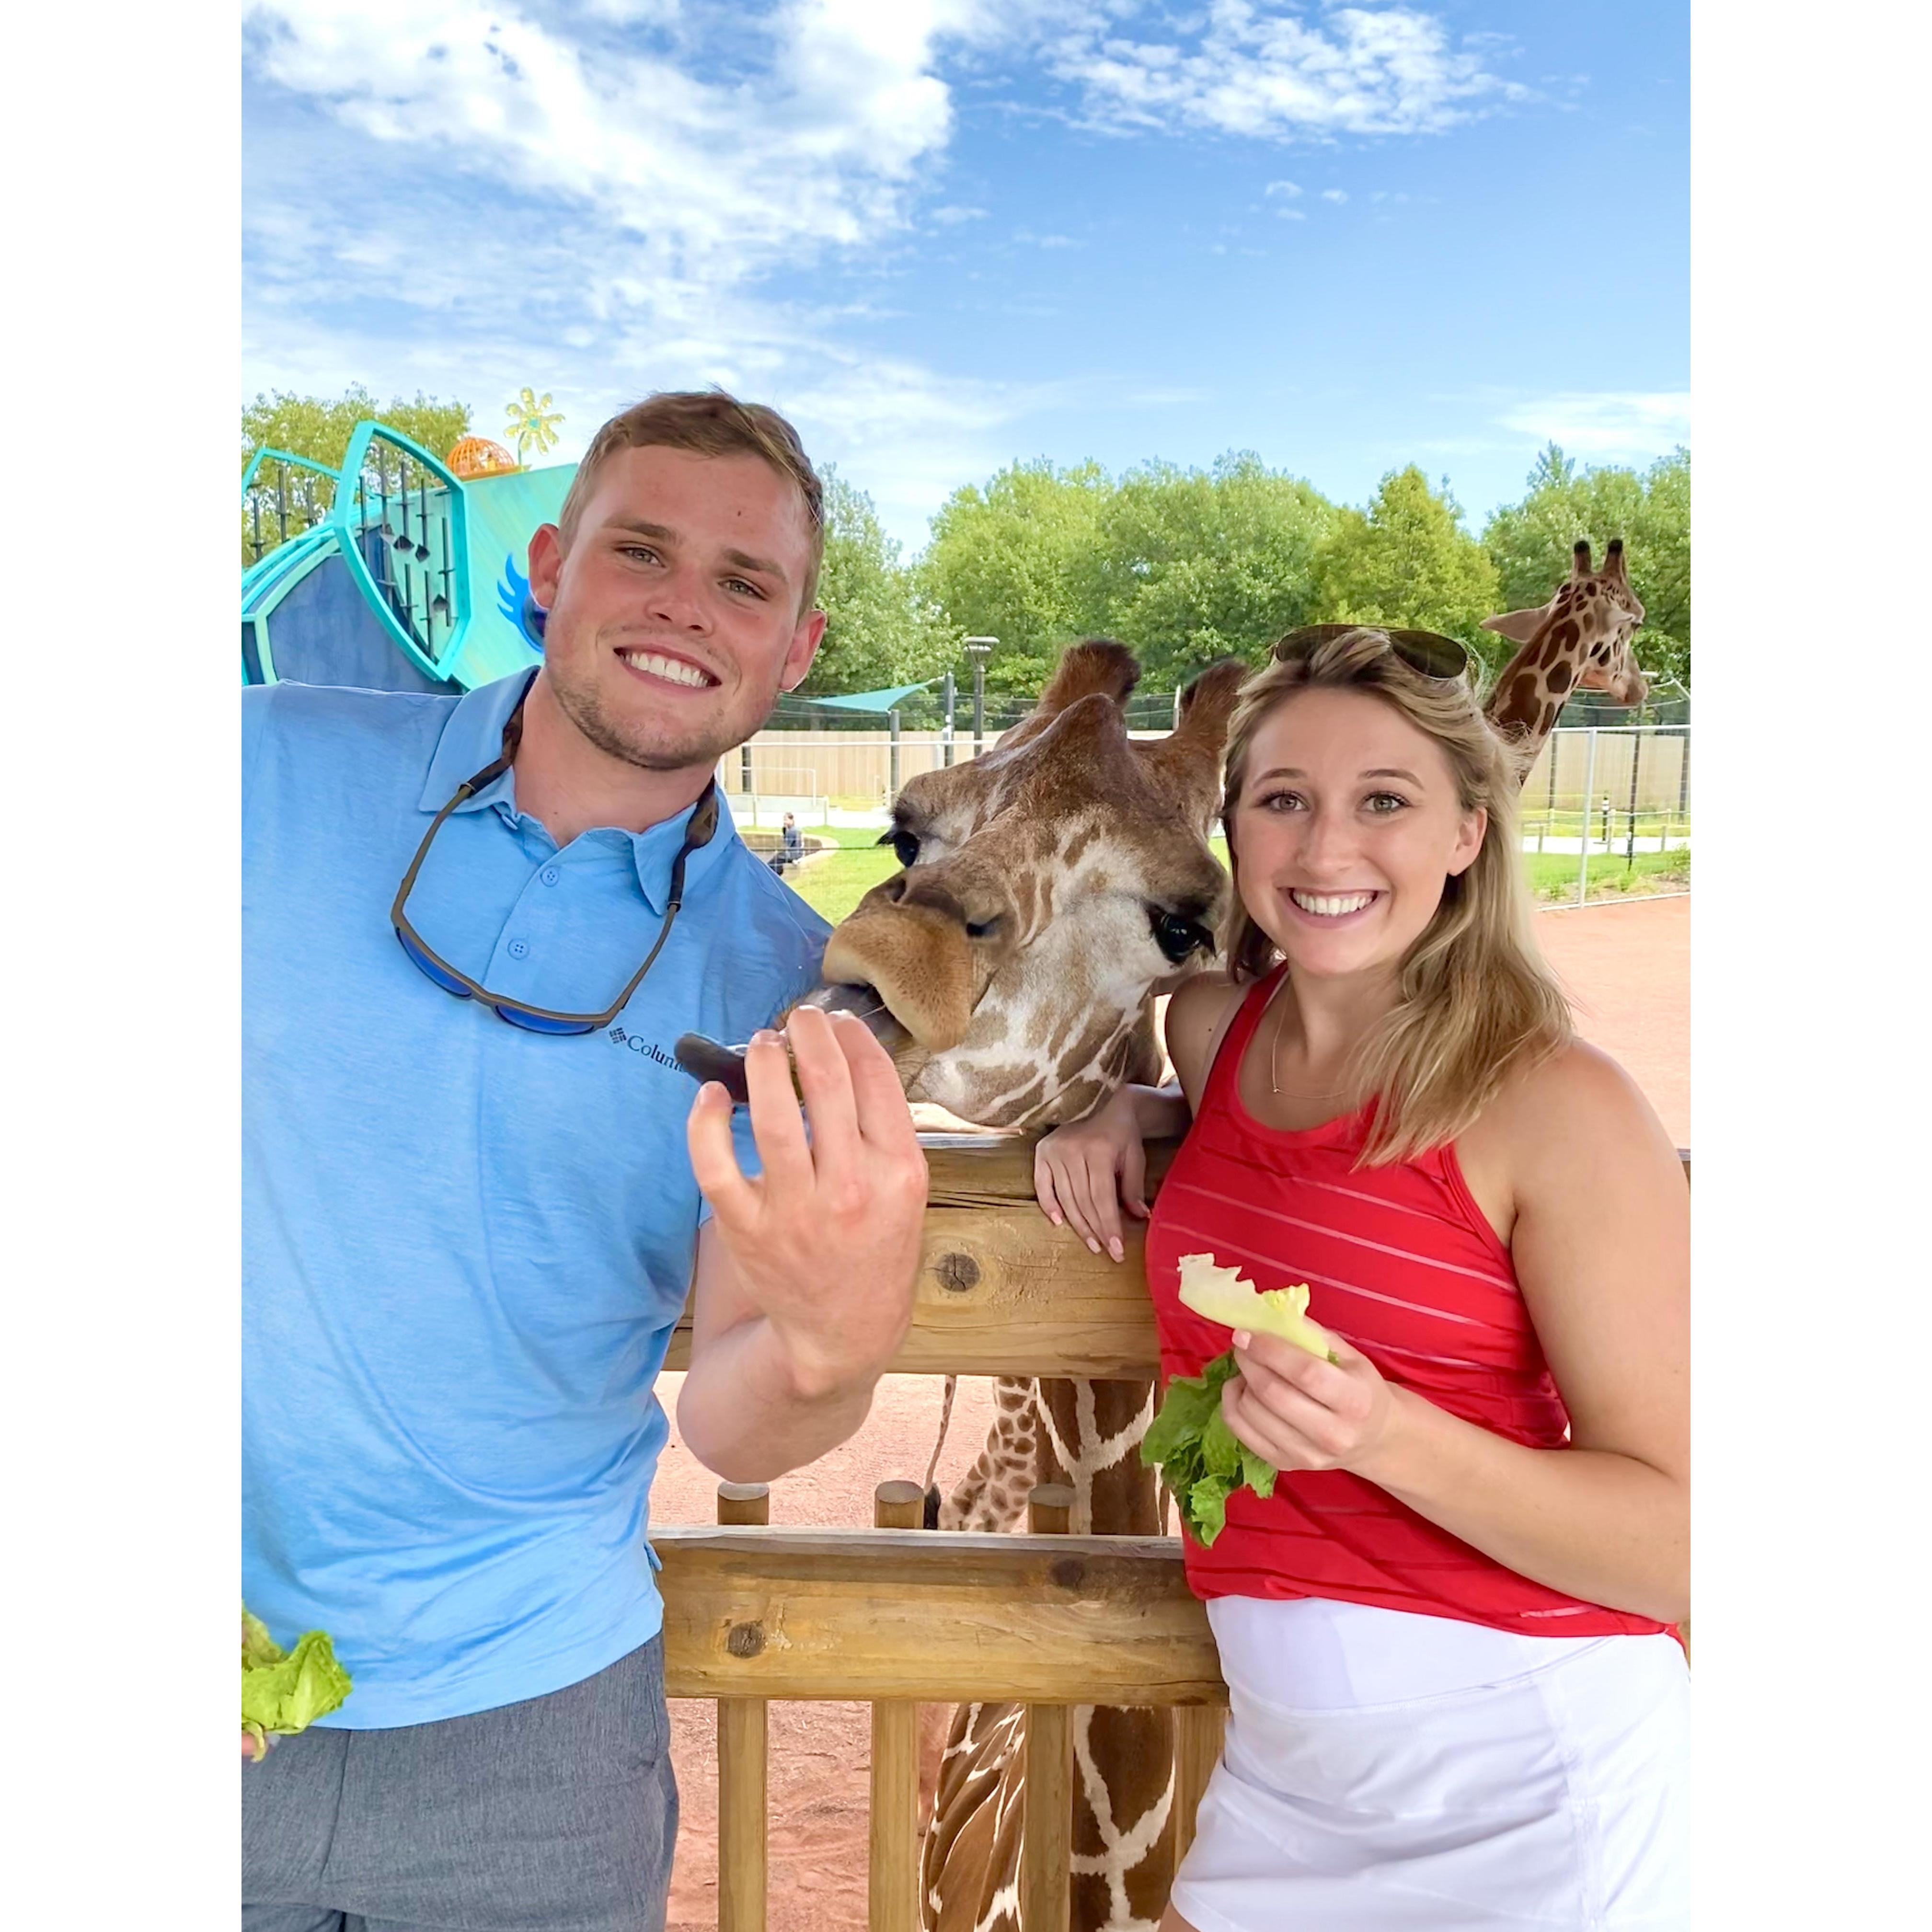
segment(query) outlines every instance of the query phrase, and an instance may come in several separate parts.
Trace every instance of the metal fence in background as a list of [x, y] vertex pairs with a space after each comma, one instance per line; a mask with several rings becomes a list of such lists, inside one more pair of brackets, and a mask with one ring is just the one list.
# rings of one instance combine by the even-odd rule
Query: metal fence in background
[[[1687, 724], [1591, 724], [1557, 729], [1546, 742], [1523, 784], [1521, 816], [1526, 862], [1539, 903], [1564, 904], [1639, 891], [1647, 896], [1688, 890], [1692, 728]], [[805, 825], [886, 824], [890, 800], [914, 776], [970, 760], [974, 754], [971, 731], [886, 730], [838, 731], [764, 730], [719, 762], [718, 779], [740, 816], [751, 826], [776, 824], [788, 810]], [[1163, 732], [1136, 730], [1136, 736], [1159, 737]], [[982, 742], [990, 747], [996, 734], [989, 728]]]
[[1691, 728], [1688, 724], [1592, 725], [1557, 729], [1546, 741], [1526, 779], [1522, 795], [1521, 828], [1533, 886], [1540, 902], [1580, 904], [1590, 898], [1640, 890], [1647, 896], [1688, 890], [1690, 834]]

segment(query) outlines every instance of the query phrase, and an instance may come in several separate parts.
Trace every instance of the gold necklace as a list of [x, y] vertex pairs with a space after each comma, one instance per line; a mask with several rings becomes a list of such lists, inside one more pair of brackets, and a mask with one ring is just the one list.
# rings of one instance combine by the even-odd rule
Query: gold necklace
[[[1288, 1004], [1288, 984], [1285, 974], [1283, 982], [1276, 997], [1281, 1002], [1271, 1040], [1270, 1057], [1270, 1094], [1281, 1096], [1284, 1090], [1279, 1086], [1276, 1064], [1280, 1034], [1283, 1028]], [[1350, 1090], [1347, 1086], [1340, 1088], [1316, 1091], [1287, 1090], [1287, 1097], [1308, 1100], [1336, 1098]]]

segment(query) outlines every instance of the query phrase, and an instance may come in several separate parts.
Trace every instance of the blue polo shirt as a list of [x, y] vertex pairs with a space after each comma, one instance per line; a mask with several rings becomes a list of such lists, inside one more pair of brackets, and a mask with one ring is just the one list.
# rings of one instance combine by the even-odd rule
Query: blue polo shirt
[[[685, 1123], [696, 1088], [670, 1053], [683, 1031], [742, 1041], [811, 983], [829, 928], [740, 841], [728, 817], [687, 863], [685, 899], [668, 943], [616, 1024], [586, 1036], [536, 1036], [431, 984], [403, 952], [388, 918], [394, 890], [435, 811], [495, 755], [522, 675], [455, 698], [278, 684], [244, 693], [244, 1598], [278, 1640], [326, 1628], [356, 1684], [334, 1724], [376, 1729], [474, 1713], [578, 1683], [653, 1636], [662, 1621], [646, 1538], [650, 1484], [669, 1428], [652, 1388], [691, 1279], [701, 1203], [686, 1152]], [[656, 940], [688, 813], [641, 834], [592, 830], [560, 850], [539, 822], [517, 810], [513, 770], [452, 814], [437, 836], [410, 905], [412, 924], [436, 951], [492, 989], [556, 1010], [602, 1010]], [[738, 1112], [740, 1161], [753, 1165], [744, 1110]]]

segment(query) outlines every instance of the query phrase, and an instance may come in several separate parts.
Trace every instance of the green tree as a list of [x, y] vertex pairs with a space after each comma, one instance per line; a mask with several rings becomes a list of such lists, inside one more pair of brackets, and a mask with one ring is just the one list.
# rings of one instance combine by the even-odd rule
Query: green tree
[[1497, 570], [1483, 548], [1462, 528], [1460, 511], [1445, 484], [1439, 494], [1432, 490], [1420, 470], [1412, 465], [1386, 475], [1366, 512], [1342, 508], [1314, 555], [1315, 621], [1366, 622], [1431, 630], [1462, 640], [1487, 662], [1500, 662], [1508, 647], [1479, 628], [1481, 619], [1498, 610]]
[[827, 466], [824, 472], [826, 545], [818, 600], [829, 616], [826, 632], [800, 695], [834, 694], [920, 680], [938, 675], [957, 652], [957, 637], [917, 592], [912, 572], [899, 562], [901, 546], [884, 532], [870, 497]]
[[1113, 481], [1094, 463], [1061, 470], [1046, 462], [1012, 466], [983, 487], [959, 490], [940, 512], [918, 572], [921, 586], [958, 634], [995, 634], [1001, 642], [986, 671], [988, 692], [1012, 700], [1038, 692], [1064, 644], [1081, 635], [1113, 635], [1136, 650], [1148, 692], [1172, 690], [1220, 656], [1258, 657], [1269, 642], [1307, 617], [1315, 596], [1312, 559], [1336, 519], [1335, 508], [1305, 482], [1267, 468], [1253, 452], [1228, 452], [1205, 471], [1150, 462]]
[[1646, 608], [1646, 620], [1635, 640], [1639, 662], [1654, 680], [1673, 678], [1688, 686], [1690, 669], [1690, 454], [1682, 447], [1641, 474], [1628, 467], [1604, 466], [1581, 470], [1552, 442], [1537, 458], [1521, 502], [1492, 513], [1482, 541], [1498, 573], [1502, 610], [1545, 604], [1569, 573], [1574, 543], [1586, 538], [1599, 560], [1612, 538], [1624, 539], [1631, 583]]
[[982, 488], [968, 484], [956, 491], [934, 518], [931, 539], [916, 568], [917, 586], [955, 636], [995, 635], [1000, 641], [986, 670], [988, 692], [1007, 699], [1030, 698], [1040, 690], [1064, 644], [1096, 629], [1104, 606], [1098, 583], [1101, 517], [1112, 485], [1096, 464], [1061, 470], [1044, 460], [1007, 467]]
[[[275, 448], [338, 469], [346, 453], [350, 438], [358, 422], [371, 417], [402, 433], [439, 459], [470, 429], [470, 410], [467, 404], [443, 402], [418, 393], [412, 401], [398, 398], [383, 408], [363, 385], [351, 385], [338, 399], [280, 392], [259, 394], [242, 412], [242, 465], [244, 469], [258, 448]], [[243, 538], [244, 566], [255, 556], [252, 523], [244, 514]], [[279, 541], [279, 528], [265, 523], [262, 537], [266, 547]], [[304, 494], [314, 487], [301, 482], [296, 485], [297, 504], [311, 500]], [[315, 500], [326, 508], [329, 497], [326, 484], [320, 484]]]
[[1336, 508], [1305, 482], [1266, 468], [1256, 454], [1225, 454], [1206, 472], [1153, 463], [1128, 472], [1106, 500], [1100, 518], [1096, 627], [1135, 648], [1151, 689], [1174, 689], [1215, 658], [1232, 653], [1256, 660], [1274, 640], [1307, 619], [1315, 593], [1312, 560], [1336, 520]]

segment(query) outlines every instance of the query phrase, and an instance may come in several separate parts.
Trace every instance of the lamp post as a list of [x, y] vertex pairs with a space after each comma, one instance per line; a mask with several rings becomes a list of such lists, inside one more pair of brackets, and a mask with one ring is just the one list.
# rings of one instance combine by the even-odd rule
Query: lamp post
[[974, 746], [975, 758], [982, 754], [983, 742], [985, 663], [999, 640], [994, 637], [967, 637], [963, 641], [964, 649], [973, 660], [974, 681]]

